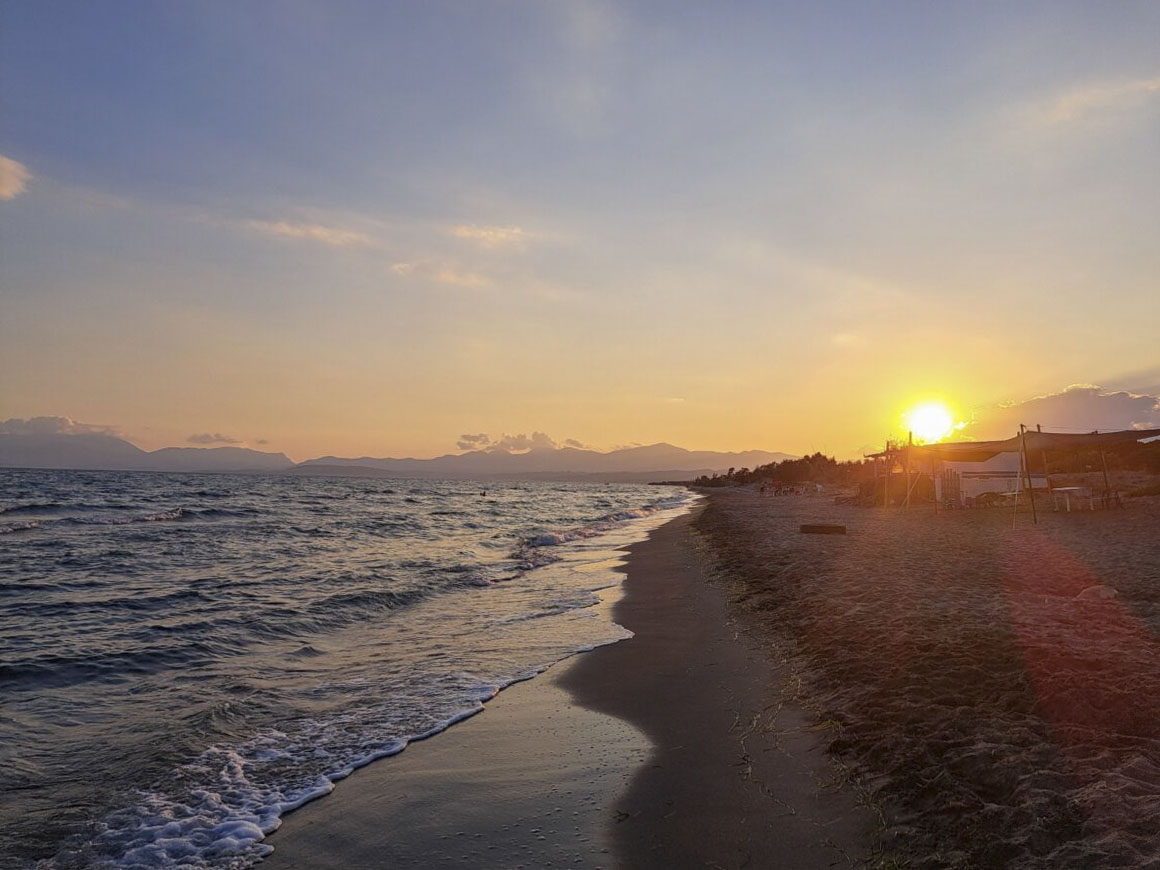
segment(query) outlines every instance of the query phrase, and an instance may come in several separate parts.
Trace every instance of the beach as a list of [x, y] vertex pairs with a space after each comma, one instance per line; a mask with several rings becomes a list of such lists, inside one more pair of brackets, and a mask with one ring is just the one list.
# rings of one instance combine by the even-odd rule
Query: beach
[[630, 547], [623, 596], [608, 596], [613, 618], [636, 636], [577, 656], [537, 678], [505, 690], [478, 715], [391, 758], [357, 771], [329, 796], [287, 816], [281, 829], [266, 841], [276, 849], [262, 864], [275, 868], [334, 866], [575, 866], [579, 867], [778, 866], [801, 868], [855, 866], [871, 847], [876, 818], [829, 760], [810, 714], [794, 704], [784, 691], [788, 671], [767, 653], [764, 641], [734, 617], [728, 584], [713, 580], [711, 559], [687, 515], [655, 530], [647, 541]]
[[[1037, 526], [1025, 506], [1016, 518], [1008, 508], [934, 513], [930, 505], [902, 511], [837, 506], [822, 498], [764, 498], [749, 490], [716, 490], [697, 526], [733, 586], [732, 604], [767, 629], [771, 655], [785, 660], [800, 686], [800, 696], [830, 732], [829, 750], [855, 773], [883, 819], [882, 854], [918, 867], [1160, 867], [1160, 502], [1155, 498], [1129, 499], [1124, 510], [1053, 512], [1040, 501]], [[847, 525], [848, 535], [800, 535], [799, 524], [818, 521]]]
[[[576, 657], [502, 693], [480, 715], [354, 776], [327, 798], [291, 815], [272, 839], [271, 867], [410, 865], [661, 867], [665, 866], [1160, 867], [1160, 551], [1160, 502], [1134, 499], [1122, 510], [1013, 516], [1007, 509], [942, 513], [835, 506], [829, 497], [765, 497], [749, 489], [715, 490], [693, 514], [670, 522], [629, 550], [623, 596], [612, 604], [612, 616], [636, 636]], [[801, 535], [798, 526], [808, 521], [845, 524], [846, 535]]]

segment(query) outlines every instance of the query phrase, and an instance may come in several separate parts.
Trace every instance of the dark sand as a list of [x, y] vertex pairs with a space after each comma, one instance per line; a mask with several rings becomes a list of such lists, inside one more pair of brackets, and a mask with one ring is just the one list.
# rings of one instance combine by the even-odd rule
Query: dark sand
[[481, 714], [392, 758], [358, 771], [331, 795], [292, 814], [269, 842], [276, 850], [262, 866], [290, 868], [407, 866], [422, 867], [707, 867], [820, 868], [852, 866], [869, 851], [875, 818], [839, 780], [807, 715], [786, 700], [783, 675], [764, 645], [730, 617], [725, 586], [709, 583], [689, 516], [664, 526], [630, 551], [624, 597], [612, 606], [615, 620], [635, 631], [635, 638], [579, 656], [538, 678], [503, 691]]
[[[800, 679], [801, 697], [830, 728], [832, 752], [856, 770], [886, 819], [885, 856], [909, 867], [1059, 868], [1160, 867], [1160, 499], [1132, 499], [1124, 510], [1040, 514], [1040, 526], [1005, 509], [933, 513], [930, 507], [909, 511], [839, 507], [820, 497], [764, 498], [751, 490], [715, 490], [696, 524], [722, 572], [735, 583], [733, 603], [766, 629], [772, 656], [782, 656]], [[848, 536], [802, 535], [797, 528], [807, 522], [844, 523]]]
[[632, 640], [600, 649], [582, 658], [560, 681], [583, 705], [626, 719], [647, 734], [657, 748], [616, 805], [617, 856], [626, 867], [713, 867], [818, 868], [855, 865], [870, 849], [874, 819], [850, 789], [838, 789], [839, 773], [831, 767], [809, 717], [785, 697], [783, 673], [764, 649], [729, 612], [725, 586], [710, 583], [703, 555], [689, 528], [694, 519], [685, 516], [655, 531], [648, 542], [630, 548], [626, 597], [613, 609], [616, 621], [637, 633]]

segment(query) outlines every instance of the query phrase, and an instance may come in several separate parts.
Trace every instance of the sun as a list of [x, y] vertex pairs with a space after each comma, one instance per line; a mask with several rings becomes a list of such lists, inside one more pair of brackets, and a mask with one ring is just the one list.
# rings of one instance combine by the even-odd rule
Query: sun
[[913, 433], [916, 440], [929, 443], [938, 441], [952, 433], [956, 428], [953, 416], [948, 407], [940, 402], [927, 402], [916, 406], [905, 413], [903, 417], [908, 430]]

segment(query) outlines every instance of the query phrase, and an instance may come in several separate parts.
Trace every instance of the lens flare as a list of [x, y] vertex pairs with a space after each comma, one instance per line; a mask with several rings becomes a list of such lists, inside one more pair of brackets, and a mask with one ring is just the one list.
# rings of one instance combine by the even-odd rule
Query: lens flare
[[928, 443], [938, 441], [952, 433], [955, 429], [955, 423], [952, 413], [944, 404], [937, 402], [928, 402], [916, 406], [903, 415], [907, 427], [917, 440]]

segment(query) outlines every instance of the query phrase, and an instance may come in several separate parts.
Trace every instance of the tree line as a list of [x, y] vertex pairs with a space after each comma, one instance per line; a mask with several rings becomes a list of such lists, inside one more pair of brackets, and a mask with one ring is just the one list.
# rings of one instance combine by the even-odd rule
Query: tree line
[[695, 485], [711, 487], [769, 483], [776, 484], [824, 483], [838, 485], [851, 485], [861, 480], [868, 472], [869, 464], [861, 460], [840, 462], [817, 451], [815, 454], [762, 465], [755, 468], [731, 468], [724, 474], [703, 475], [694, 481]]

